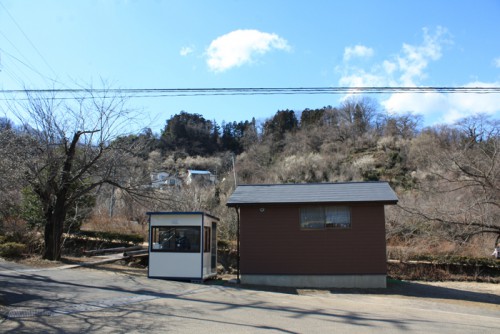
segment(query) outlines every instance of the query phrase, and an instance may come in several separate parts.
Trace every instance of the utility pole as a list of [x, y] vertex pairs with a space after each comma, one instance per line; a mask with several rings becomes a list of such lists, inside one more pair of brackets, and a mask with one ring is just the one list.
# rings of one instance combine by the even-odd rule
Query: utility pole
[[237, 178], [235, 168], [235, 162], [234, 153], [232, 156], [232, 161], [233, 173], [235, 185], [235, 189], [237, 186]]

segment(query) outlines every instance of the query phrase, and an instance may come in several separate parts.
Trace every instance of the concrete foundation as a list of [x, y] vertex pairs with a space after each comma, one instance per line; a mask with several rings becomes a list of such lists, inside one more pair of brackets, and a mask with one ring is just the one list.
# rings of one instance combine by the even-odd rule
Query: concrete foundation
[[386, 288], [386, 275], [257, 275], [241, 274], [241, 283], [248, 284], [261, 285], [278, 286], [304, 288]]

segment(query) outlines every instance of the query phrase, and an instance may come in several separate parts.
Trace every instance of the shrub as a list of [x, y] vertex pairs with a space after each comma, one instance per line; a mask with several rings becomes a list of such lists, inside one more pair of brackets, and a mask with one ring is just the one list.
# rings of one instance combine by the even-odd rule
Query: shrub
[[10, 258], [21, 258], [26, 250], [26, 245], [20, 243], [12, 242], [6, 242], [8, 243], [0, 244], [0, 255], [1, 257]]
[[77, 234], [78, 236], [90, 238], [100, 239], [104, 241], [111, 242], [115, 241], [117, 242], [137, 244], [144, 242], [144, 237], [140, 235], [136, 234], [125, 234], [113, 232], [88, 231], [87, 231], [79, 231]]
[[466, 266], [489, 266], [497, 268], [500, 268], [499, 262], [492, 258], [476, 258], [464, 256], [444, 255], [445, 256], [426, 254], [422, 254], [413, 257], [413, 260], [422, 261], [426, 261], [443, 264], [454, 264]]

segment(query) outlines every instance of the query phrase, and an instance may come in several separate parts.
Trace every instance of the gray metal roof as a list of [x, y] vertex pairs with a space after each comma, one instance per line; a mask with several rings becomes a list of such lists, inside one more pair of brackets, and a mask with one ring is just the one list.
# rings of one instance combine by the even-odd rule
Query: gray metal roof
[[364, 202], [381, 202], [385, 204], [396, 204], [398, 199], [395, 193], [387, 182], [347, 182], [343, 183], [321, 183], [299, 184], [279, 184], [257, 185], [239, 185], [230, 197], [226, 206], [235, 206], [257, 204], [288, 204], [311, 203], [341, 203]]

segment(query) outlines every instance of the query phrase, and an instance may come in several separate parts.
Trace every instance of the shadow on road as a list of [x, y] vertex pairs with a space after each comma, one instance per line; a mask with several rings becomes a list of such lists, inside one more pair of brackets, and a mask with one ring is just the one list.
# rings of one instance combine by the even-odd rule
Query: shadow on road
[[[427, 299], [439, 299], [483, 303], [492, 304], [496, 306], [500, 305], [500, 296], [496, 294], [463, 290], [446, 287], [434, 286], [423, 283], [393, 280], [388, 280], [386, 289], [368, 289], [346, 288], [322, 289], [300, 289], [284, 287], [279, 287], [252, 285], [248, 285], [242, 284], [233, 286], [238, 288], [259, 291], [273, 292], [297, 295], [345, 294], [359, 294], [388, 296], [392, 295], [397, 296], [418, 298]], [[226, 282], [208, 281], [205, 284], [224, 285], [228, 285]]]
[[331, 289], [326, 291], [332, 294], [367, 294], [365, 295], [397, 296], [417, 298], [428, 299], [441, 299], [450, 300], [471, 302], [492, 304], [496, 306], [500, 305], [500, 296], [492, 293], [470, 291], [466, 291], [449, 287], [435, 286], [423, 283], [392, 280], [388, 280], [386, 289]]
[[[4, 316], [12, 328], [6, 332], [19, 333], [31, 333], [35, 327], [37, 332], [49, 332], [62, 333], [74, 331], [58, 328], [71, 325], [50, 321], [54, 316], [63, 315], [71, 317], [78, 332], [92, 332], [103, 329], [103, 322], [97, 319], [104, 318], [107, 328], [133, 328], [137, 331], [137, 318], [170, 317], [176, 321], [168, 324], [172, 327], [184, 320], [188, 320], [210, 324], [228, 325], [249, 330], [273, 330], [285, 333], [296, 333], [288, 329], [257, 322], [242, 323], [212, 316], [208, 309], [214, 311], [253, 310], [269, 314], [269, 312], [292, 319], [313, 318], [319, 321], [345, 323], [355, 326], [367, 327], [376, 324], [386, 324], [400, 330], [406, 330], [407, 324], [404, 320], [378, 317], [360, 311], [356, 312], [333, 309], [326, 309], [321, 306], [311, 308], [299, 305], [283, 305], [261, 300], [253, 294], [237, 293], [238, 290], [247, 290], [237, 286], [229, 287], [209, 286], [209, 284], [183, 285], [171, 290], [158, 290], [153, 287], [141, 287], [140, 282], [130, 282], [130, 286], [117, 285], [112, 281], [105, 285], [98, 286], [86, 279], [83, 271], [81, 282], [68, 282], [63, 279], [56, 279], [32, 273], [18, 273], [13, 276], [0, 273], [0, 280], [3, 284], [3, 300], [9, 308]], [[105, 291], [120, 292], [119, 298], [124, 296], [124, 302], [102, 304], [102, 300], [90, 301], [85, 297], [90, 290], [100, 290], [102, 299]], [[172, 307], [170, 303], [141, 303], [137, 296], [148, 296], [153, 297], [143, 300], [173, 300], [186, 303], [186, 311], [180, 311], [179, 307]], [[217, 300], [198, 293], [210, 291], [216, 295], [229, 297]], [[141, 324], [140, 330], [148, 330], [147, 326]], [[59, 299], [61, 295], [67, 296], [64, 301]], [[21, 293], [30, 290], [29, 294]], [[103, 312], [88, 312], [99, 310]], [[29, 301], [36, 301], [35, 305]], [[22, 308], [19, 312], [16, 307]], [[16, 315], [22, 311], [21, 316]]]

